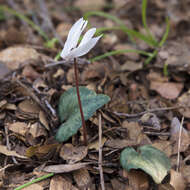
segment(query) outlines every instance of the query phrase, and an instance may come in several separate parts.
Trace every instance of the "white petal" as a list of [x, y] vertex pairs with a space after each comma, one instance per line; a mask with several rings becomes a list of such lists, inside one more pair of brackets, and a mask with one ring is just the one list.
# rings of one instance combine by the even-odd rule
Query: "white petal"
[[69, 32], [68, 37], [69, 39], [72, 38], [72, 37], [77, 29], [81, 28], [85, 21], [83, 18], [80, 18], [79, 20], [74, 23]]
[[86, 43], [81, 46], [77, 48], [76, 48], [70, 52], [70, 57], [71, 57], [73, 58], [82, 56], [88, 53], [95, 45], [102, 36], [103, 35], [99, 36], [95, 38], [93, 38]]
[[73, 33], [73, 35], [69, 38], [73, 39], [72, 46], [71, 48], [75, 48], [77, 46], [79, 39], [81, 35], [81, 34], [85, 28], [88, 22], [84, 20], [83, 19], [83, 23], [79, 26], [78, 25], [78, 29], [77, 27], [76, 29]]
[[82, 32], [86, 26], [87, 25], [87, 21], [86, 21], [82, 18], [80, 18], [71, 28], [69, 32], [68, 36], [63, 49], [61, 53], [61, 57], [64, 59], [65, 59], [67, 55], [68, 55], [71, 50], [71, 49], [76, 47], [80, 36]]
[[80, 34], [78, 38], [78, 34], [77, 36], [76, 34], [80, 33], [81, 29], [85, 22], [86, 21], [82, 19], [84, 18], [82, 18], [78, 20], [71, 28], [68, 35], [67, 39], [65, 43], [65, 49], [71, 50], [71, 49], [76, 47], [77, 43], [80, 36]]
[[88, 30], [85, 34], [80, 44], [79, 43], [79, 47], [86, 43], [92, 38], [96, 31], [96, 28], [92, 28]]
[[63, 59], [66, 59], [67, 55], [69, 54], [70, 50], [66, 48], [66, 47], [65, 45], [60, 55]]

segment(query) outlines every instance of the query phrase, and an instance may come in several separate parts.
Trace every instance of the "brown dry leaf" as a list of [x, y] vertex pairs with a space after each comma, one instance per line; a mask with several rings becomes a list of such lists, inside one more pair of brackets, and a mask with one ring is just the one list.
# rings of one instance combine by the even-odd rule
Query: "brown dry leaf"
[[0, 153], [1, 153], [7, 156], [14, 156], [20, 158], [27, 159], [27, 157], [20, 155], [17, 153], [15, 152], [17, 151], [9, 150], [8, 150], [6, 146], [0, 145]]
[[175, 190], [174, 187], [167, 183], [168, 184], [158, 184], [158, 190]]
[[0, 100], [0, 108], [1, 110], [5, 108], [7, 103], [7, 101], [6, 100], [2, 100], [1, 102]]
[[22, 75], [31, 80], [32, 81], [33, 81], [39, 77], [40, 77], [40, 74], [36, 72], [32, 66], [28, 65], [26, 65], [23, 70], [22, 73]]
[[91, 182], [91, 178], [87, 169], [83, 168], [81, 169], [80, 169], [76, 171], [73, 172], [73, 176], [75, 181], [77, 185], [80, 189], [88, 189], [89, 186]]
[[129, 185], [133, 188], [131, 189], [142, 190], [148, 190], [149, 188], [149, 179], [147, 174], [142, 171], [138, 170], [130, 170], [130, 172], [125, 171], [125, 174], [129, 180]]
[[99, 121], [97, 117], [92, 117], [88, 119], [90, 120], [90, 121], [97, 126], [99, 125]]
[[108, 96], [112, 97], [112, 101], [109, 102], [109, 107], [110, 105], [111, 110], [115, 111], [115, 112], [128, 113], [128, 105], [126, 104], [128, 97], [126, 93], [126, 88], [121, 88], [123, 87], [115, 89], [115, 87], [111, 86], [110, 87], [106, 93]]
[[[171, 131], [170, 129], [171, 135], [171, 139], [174, 143], [173, 148], [173, 154], [177, 153], [178, 151], [178, 148], [179, 134], [181, 125], [179, 120], [177, 119], [179, 118], [173, 118], [172, 120], [171, 127]], [[182, 126], [181, 141], [180, 146], [180, 150], [179, 150], [180, 152], [184, 152], [189, 147], [190, 143], [190, 136], [187, 130]]]
[[181, 168], [181, 172], [185, 179], [187, 183], [190, 183], [190, 165], [183, 165]]
[[122, 66], [117, 69], [120, 71], [131, 71], [131, 72], [142, 69], [143, 65], [140, 61], [140, 63], [132, 61], [128, 61], [130, 60], [126, 61], [124, 64], [120, 65]]
[[[190, 57], [189, 53], [190, 49], [188, 43], [182, 41], [178, 41], [174, 40], [173, 41], [169, 41], [162, 47], [160, 52], [158, 54], [158, 60], [156, 64], [163, 67], [163, 64], [166, 64], [171, 68], [175, 69], [176, 72], [181, 71], [190, 72]], [[173, 11], [172, 15], [174, 13]]]
[[147, 80], [151, 81], [164, 82], [168, 82], [169, 81], [168, 77], [163, 76], [161, 73], [156, 72], [152, 70], [150, 70], [150, 71], [146, 78], [147, 78]]
[[40, 110], [40, 108], [34, 101], [30, 100], [25, 100], [21, 102], [21, 104], [20, 102], [18, 106], [21, 111], [24, 112], [28, 113], [39, 114]]
[[129, 92], [128, 96], [130, 101], [134, 101], [138, 99], [139, 95], [139, 86], [135, 83], [131, 83], [133, 84], [130, 84], [129, 88]]
[[62, 91], [63, 89], [64, 91], [69, 89], [73, 87], [72, 85], [66, 85], [64, 83], [61, 87]]
[[176, 99], [178, 97], [182, 90], [184, 86], [184, 84], [182, 83], [167, 82], [163, 82], [151, 81], [150, 88], [151, 90], [155, 90], [157, 92], [163, 97], [167, 99]]
[[88, 165], [90, 164], [86, 162], [87, 163], [81, 163], [71, 164], [67, 164], [53, 165], [47, 166], [42, 170], [46, 172], [61, 173], [66, 173], [77, 170], [83, 168], [84, 168]]
[[5, 112], [1, 112], [0, 115], [0, 120], [4, 119], [6, 115], [6, 113]]
[[7, 125], [9, 130], [15, 133], [20, 135], [25, 136], [29, 128], [27, 124], [24, 122], [17, 122], [13, 123], [8, 123]]
[[154, 147], [162, 151], [169, 157], [173, 154], [173, 143], [169, 141], [157, 140], [151, 145]]
[[26, 151], [25, 155], [29, 158], [35, 155], [36, 156], [40, 159], [41, 158], [54, 151], [61, 145], [58, 144], [48, 144], [50, 145], [45, 145], [39, 146], [41, 145], [34, 146], [30, 146]]
[[113, 34], [107, 34], [101, 39], [103, 40], [101, 40], [103, 44], [111, 46], [115, 44], [118, 40], [118, 39], [117, 35]]
[[27, 47], [17, 46], [13, 46], [15, 47], [10, 47], [1, 51], [0, 54], [0, 60], [5, 63], [8, 68], [12, 70], [19, 68], [20, 65], [27, 61], [32, 60], [37, 60], [39, 59], [39, 55], [37, 51], [34, 49]]
[[131, 122], [125, 121], [122, 123], [122, 127], [125, 128], [127, 128], [128, 134], [129, 139], [132, 140], [132, 144], [134, 142], [137, 144], [135, 145], [144, 144], [150, 144], [152, 143], [150, 139], [149, 140], [148, 136], [143, 133], [142, 128], [139, 124], [138, 122]]
[[102, 112], [102, 117], [111, 123], [115, 124], [116, 122], [116, 121], [112, 119], [109, 115], [110, 114], [106, 114]]
[[64, 77], [65, 72], [64, 71], [63, 69], [57, 69], [57, 70], [53, 75], [54, 78], [60, 77]]
[[104, 78], [106, 71], [106, 65], [104, 63], [100, 62], [92, 62], [94, 63], [90, 64], [86, 67], [85, 68], [85, 69], [82, 74], [82, 80], [84, 81], [92, 79], [98, 79], [96, 78], [100, 79]]
[[[97, 140], [93, 142], [88, 145], [88, 148], [91, 149], [99, 150], [99, 140]], [[107, 139], [104, 137], [103, 137], [101, 141], [102, 142], [102, 146], [101, 144], [102, 148]]]
[[29, 128], [28, 134], [32, 136], [30, 137], [34, 139], [39, 137], [42, 136], [47, 136], [47, 131], [46, 130], [40, 123], [36, 122], [36, 123], [30, 125], [30, 130]]
[[13, 104], [7, 103], [5, 109], [10, 110], [17, 110], [17, 108], [15, 104]]
[[66, 75], [66, 76], [68, 83], [72, 83], [71, 84], [75, 81], [74, 71], [73, 67], [69, 69]]
[[43, 89], [48, 88], [48, 87], [43, 79], [39, 78], [38, 78], [34, 81], [33, 86], [34, 87], [37, 89], [42, 88]]
[[85, 146], [74, 147], [72, 144], [64, 144], [62, 148], [61, 149], [60, 153], [60, 157], [65, 160], [70, 164], [75, 163], [82, 160], [82, 159], [86, 157], [88, 150], [89, 149]]
[[105, 146], [113, 148], [122, 149], [128, 146], [132, 146], [137, 145], [137, 142], [133, 140], [118, 139], [109, 139], [111, 140], [107, 140], [105, 144]]
[[35, 183], [33, 184], [32, 184], [27, 187], [23, 188], [23, 190], [44, 190], [44, 187], [42, 185]]
[[117, 189], [122, 190], [127, 190], [128, 189], [126, 184], [122, 183], [122, 182], [115, 178], [111, 180], [111, 185], [112, 183], [113, 190], [119, 190]]
[[186, 186], [184, 178], [181, 173], [177, 172], [176, 171], [172, 169], [170, 173], [171, 179], [170, 178], [170, 183], [175, 189], [176, 190], [184, 190]]
[[66, 179], [61, 176], [55, 176], [51, 179], [50, 184], [49, 190], [79, 190], [75, 187], [74, 187], [70, 181]]
[[122, 127], [127, 129], [128, 131], [129, 139], [136, 141], [141, 133], [142, 133], [142, 129], [139, 125], [138, 122], [129, 122], [126, 120], [122, 123]]
[[189, 92], [186, 92], [183, 94], [178, 98], [178, 105], [183, 105], [184, 107], [179, 109], [179, 112], [184, 116], [190, 118], [190, 90], [187, 91]]
[[102, 0], [91, 1], [87, 0], [77, 0], [74, 5], [79, 8], [82, 12], [93, 11], [101, 10], [105, 5], [105, 2]]
[[90, 90], [96, 91], [96, 84], [92, 82], [89, 82], [86, 87], [87, 88]]
[[22, 44], [26, 43], [26, 35], [25, 31], [21, 30], [17, 30], [19, 29], [11, 26], [6, 32], [5, 37], [4, 35], [4, 40], [6, 43], [7, 44], [10, 46], [12, 43], [12, 45], [19, 44], [19, 43]]
[[40, 111], [39, 115], [39, 119], [40, 121], [45, 127], [48, 131], [50, 130], [48, 122], [44, 112], [42, 111]]
[[[120, 10], [124, 5], [125, 7], [126, 1], [127, 0], [113, 0], [113, 2], [115, 9], [116, 9]], [[129, 4], [130, 2], [129, 0], [129, 2], [127, 1]]]
[[146, 113], [139, 119], [139, 123], [142, 125], [144, 125], [152, 128], [156, 130], [160, 131], [161, 127], [159, 118], [153, 113]]

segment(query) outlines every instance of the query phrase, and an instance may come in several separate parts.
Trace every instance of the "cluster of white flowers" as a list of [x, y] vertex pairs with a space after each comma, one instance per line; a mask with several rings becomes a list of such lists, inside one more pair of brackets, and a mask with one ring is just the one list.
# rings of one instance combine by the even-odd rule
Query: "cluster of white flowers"
[[[84, 55], [88, 53], [96, 44], [101, 37], [102, 35], [97, 37], [93, 37], [96, 31], [96, 28], [92, 28], [87, 31], [83, 37], [79, 45], [78, 44], [79, 39], [88, 22], [82, 18], [80, 18], [71, 28], [69, 32], [68, 36], [63, 49], [61, 53], [61, 57], [66, 60], [71, 60], [77, 57], [83, 56]], [[78, 45], [78, 47], [76, 46]]]

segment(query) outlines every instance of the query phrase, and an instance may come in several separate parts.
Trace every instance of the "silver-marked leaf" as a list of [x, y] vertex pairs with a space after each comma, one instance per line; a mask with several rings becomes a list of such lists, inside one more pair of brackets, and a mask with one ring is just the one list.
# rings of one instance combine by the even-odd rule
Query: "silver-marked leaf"
[[167, 174], [171, 167], [170, 161], [165, 154], [161, 151], [149, 145], [145, 145], [139, 148], [139, 152], [137, 152], [132, 148], [129, 147], [124, 149], [121, 153], [120, 160], [122, 167], [128, 171], [131, 169], [140, 169], [150, 175], [157, 184], [161, 183], [164, 178]]
[[[75, 88], [70, 88], [68, 91], [64, 92], [60, 98], [58, 109], [60, 119], [62, 123], [56, 135], [56, 139], [61, 142], [68, 140], [70, 137], [77, 133], [77, 132], [81, 126], [81, 119], [77, 96], [76, 92], [76, 88], [74, 87]], [[103, 94], [96, 94], [95, 92], [84, 87], [79, 88], [83, 111], [85, 120], [88, 120], [96, 111], [98, 109], [108, 102], [110, 99], [109, 97]]]

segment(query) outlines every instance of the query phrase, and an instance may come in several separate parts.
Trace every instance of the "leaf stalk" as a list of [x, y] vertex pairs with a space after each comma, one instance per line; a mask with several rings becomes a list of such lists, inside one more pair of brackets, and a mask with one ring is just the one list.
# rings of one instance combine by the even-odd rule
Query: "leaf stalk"
[[87, 133], [85, 121], [83, 112], [81, 100], [80, 96], [79, 87], [78, 71], [78, 67], [77, 62], [75, 57], [74, 59], [74, 69], [75, 77], [76, 89], [78, 101], [80, 111], [82, 123], [83, 131], [84, 145], [87, 145]]

